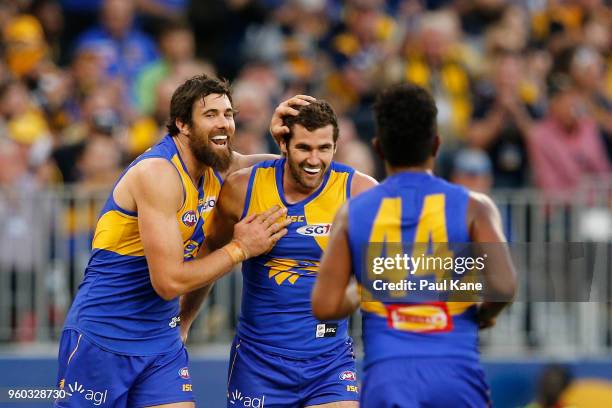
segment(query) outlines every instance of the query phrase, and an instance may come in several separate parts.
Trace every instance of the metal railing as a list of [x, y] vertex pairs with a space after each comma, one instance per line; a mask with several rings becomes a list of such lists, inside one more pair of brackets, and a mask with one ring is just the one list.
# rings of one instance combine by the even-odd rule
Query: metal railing
[[[593, 271], [598, 277], [593, 297], [580, 302], [543, 302], [534, 292], [536, 283], [531, 281], [527, 272], [521, 280], [519, 299], [499, 317], [496, 327], [481, 336], [483, 352], [492, 354], [521, 355], [532, 352], [541, 355], [598, 355], [612, 352], [612, 245], [611, 235], [612, 181], [587, 186], [570, 200], [550, 197], [534, 190], [497, 191], [493, 195], [502, 215], [504, 227], [511, 243], [528, 243], [533, 246], [532, 255], [516, 266], [523, 271], [543, 268], [563, 285], [571, 271], [560, 256], [560, 262], [545, 262], [537, 250], [537, 245], [552, 242], [601, 242], [595, 246], [597, 253]], [[58, 341], [66, 312], [82, 278], [89, 257], [92, 234], [99, 211], [107, 197], [107, 192], [83, 191], [72, 186], [57, 189], [39, 190], [32, 189], [10, 190], [0, 188], [0, 344], [36, 342], [49, 343]], [[233, 273], [217, 282], [192, 330], [189, 343], [230, 342], [239, 312], [242, 286], [241, 273]], [[355, 316], [350, 321], [357, 343], [360, 337], [360, 319]]]

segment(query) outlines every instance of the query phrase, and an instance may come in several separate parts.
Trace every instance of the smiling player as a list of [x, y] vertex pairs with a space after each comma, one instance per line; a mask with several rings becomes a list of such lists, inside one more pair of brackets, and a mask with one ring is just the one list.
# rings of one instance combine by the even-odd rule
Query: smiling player
[[319, 321], [312, 316], [309, 299], [322, 252], [326, 246], [332, 221], [337, 210], [348, 198], [377, 184], [374, 180], [346, 166], [332, 162], [339, 132], [336, 117], [329, 103], [316, 101], [298, 108], [299, 115], [285, 118], [285, 125], [290, 131], [279, 143], [286, 158], [263, 162], [230, 175], [222, 190], [211, 221], [212, 234], [206, 244], [214, 248], [224, 244], [230, 237], [234, 225], [266, 208], [277, 206], [287, 209], [288, 232], [271, 251], [243, 263], [244, 282], [240, 320], [230, 359], [228, 390], [228, 407], [240, 407], [257, 399], [261, 406], [272, 407], [357, 407], [358, 387], [351, 339], [347, 336], [347, 320]]
[[[235, 128], [233, 107], [228, 83], [204, 76], [198, 76], [186, 81], [176, 90], [171, 101], [171, 116], [167, 127], [170, 134], [135, 160], [122, 174], [101, 212], [92, 245], [93, 249], [84, 277], [67, 317], [60, 342], [58, 380], [60, 387], [70, 393], [68, 398], [55, 402], [58, 407], [88, 406], [88, 390], [105, 396], [105, 405], [115, 407], [193, 407], [193, 393], [187, 365], [187, 354], [179, 333], [179, 296], [191, 291], [206, 292], [206, 286], [231, 270], [234, 265], [248, 258], [265, 252], [286, 233], [286, 221], [274, 222], [287, 211], [270, 206], [236, 224], [232, 241], [219, 250], [199, 259], [195, 259], [207, 233], [209, 211], [219, 192], [223, 177], [232, 171], [262, 160], [263, 156], [243, 156], [232, 152], [231, 144]], [[273, 130], [283, 115], [298, 114], [287, 103], [302, 104], [311, 98], [297, 96], [278, 106], [272, 121]]]

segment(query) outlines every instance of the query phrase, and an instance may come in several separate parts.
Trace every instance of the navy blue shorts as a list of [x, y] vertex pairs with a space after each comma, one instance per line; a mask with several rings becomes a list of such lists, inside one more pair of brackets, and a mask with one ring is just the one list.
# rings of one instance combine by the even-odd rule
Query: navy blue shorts
[[294, 359], [264, 352], [255, 346], [236, 337], [232, 346], [228, 374], [227, 408], [251, 407], [280, 408], [295, 408], [340, 401], [358, 401], [359, 393], [352, 342], [349, 338], [344, 344], [335, 350], [310, 359]]
[[455, 359], [431, 358], [402, 358], [379, 361], [373, 364], [365, 370], [361, 398], [360, 408], [445, 408], [449, 407], [458, 408], [482, 408], [491, 406], [489, 388], [482, 369], [479, 364]]
[[66, 398], [55, 401], [55, 407], [143, 407], [177, 402], [194, 401], [191, 381], [188, 369], [188, 356], [184, 346], [177, 352], [154, 356], [129, 356], [116, 354], [98, 347], [76, 330], [67, 329], [62, 334], [59, 350], [58, 384], [60, 388], [66, 391]]

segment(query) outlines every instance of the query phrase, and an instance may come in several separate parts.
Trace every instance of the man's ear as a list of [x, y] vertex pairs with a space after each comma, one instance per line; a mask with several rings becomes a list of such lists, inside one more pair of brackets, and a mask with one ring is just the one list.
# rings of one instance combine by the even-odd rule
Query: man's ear
[[175, 124], [176, 126], [179, 130], [180, 134], [182, 134], [188, 136], [190, 135], [190, 127], [188, 124], [184, 123], [179, 119], [178, 118], [175, 120]]
[[279, 145], [282, 155], [285, 156], [287, 155], [287, 151], [288, 147], [284, 137], [282, 137], [279, 142]]
[[378, 137], [374, 137], [371, 142], [374, 150], [375, 152], [382, 161], [384, 161], [384, 155], [381, 147], [379, 138]]
[[438, 134], [436, 134], [434, 138], [434, 140], [432, 148], [432, 156], [435, 157], [437, 156], [441, 143], [441, 140]]

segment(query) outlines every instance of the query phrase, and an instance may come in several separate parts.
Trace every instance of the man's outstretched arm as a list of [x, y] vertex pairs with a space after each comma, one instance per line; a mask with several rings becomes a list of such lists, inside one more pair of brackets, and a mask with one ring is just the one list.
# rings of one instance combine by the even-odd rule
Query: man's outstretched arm
[[[211, 215], [210, 225], [200, 256], [222, 247], [231, 241], [234, 227], [239, 221], [243, 210], [248, 182], [252, 168], [238, 170], [231, 174], [223, 185], [216, 205]], [[202, 304], [211, 290], [213, 284], [211, 284], [181, 296], [181, 309], [180, 313], [181, 323], [181, 337], [186, 341], [190, 327], [200, 311]]]
[[184, 257], [183, 241], [176, 218], [176, 212], [183, 202], [182, 189], [179, 177], [171, 163], [162, 159], [150, 159], [137, 164], [131, 171], [129, 190], [137, 206], [139, 231], [148, 265], [153, 288], [164, 300], [170, 300], [183, 294], [210, 284], [228, 271], [235, 265], [248, 257], [257, 255], [270, 249], [286, 232], [284, 225], [274, 222], [286, 211], [277, 207], [257, 216], [249, 217], [236, 225], [233, 234], [235, 240], [217, 251], [212, 252], [203, 258], [185, 262]]

